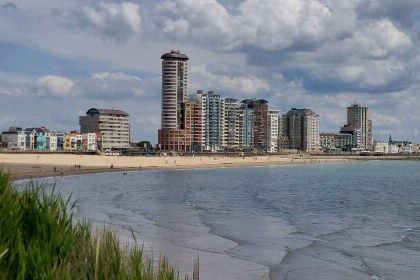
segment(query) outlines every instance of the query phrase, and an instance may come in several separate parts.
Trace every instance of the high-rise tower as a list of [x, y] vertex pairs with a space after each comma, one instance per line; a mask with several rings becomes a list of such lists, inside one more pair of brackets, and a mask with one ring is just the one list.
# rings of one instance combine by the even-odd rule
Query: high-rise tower
[[355, 129], [360, 130], [360, 149], [365, 150], [372, 150], [372, 121], [368, 117], [368, 107], [362, 107], [358, 104], [355, 104], [347, 108], [347, 124]]
[[[161, 56], [162, 62], [162, 95], [161, 118], [161, 128], [158, 132], [158, 142], [162, 150], [180, 152], [190, 152], [197, 149], [201, 149], [201, 145], [197, 145], [196, 141], [202, 141], [196, 139], [196, 135], [201, 134], [191, 122], [196, 119], [196, 113], [200, 111], [201, 105], [192, 104], [187, 102], [187, 77], [188, 79], [187, 66], [188, 56], [177, 51], [172, 50], [170, 53], [166, 53]], [[199, 117], [201, 118], [201, 113]]]
[[182, 124], [182, 103], [187, 101], [187, 79], [188, 75], [187, 70], [187, 66], [188, 56], [177, 51], [172, 50], [172, 51], [161, 56], [162, 62], [162, 93], [161, 130], [172, 129], [183, 129]]

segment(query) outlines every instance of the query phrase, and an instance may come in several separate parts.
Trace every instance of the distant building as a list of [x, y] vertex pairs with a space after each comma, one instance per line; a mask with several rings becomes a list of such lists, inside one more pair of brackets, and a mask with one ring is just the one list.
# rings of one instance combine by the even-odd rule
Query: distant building
[[56, 134], [51, 132], [49, 132], [45, 133], [46, 150], [49, 151], [57, 151], [57, 138]]
[[360, 145], [358, 148], [361, 150], [367, 150], [372, 151], [373, 149], [372, 126], [372, 122], [373, 121], [369, 120], [368, 109], [367, 107], [362, 107], [358, 104], [355, 104], [347, 108], [347, 126], [348, 126], [360, 131]]
[[187, 101], [187, 90], [188, 70], [187, 72], [188, 65], [187, 61], [189, 60], [188, 56], [177, 51], [172, 50], [170, 53], [166, 53], [161, 56], [162, 62], [162, 100], [161, 123], [161, 129], [182, 129], [182, 103]]
[[203, 147], [203, 113], [202, 104], [198, 101], [187, 101], [182, 104], [183, 108], [183, 120], [185, 132], [185, 145], [186, 143], [185, 150], [187, 152], [201, 152]]
[[388, 142], [389, 148], [389, 153], [394, 154], [412, 154], [412, 143], [408, 141], [396, 141], [392, 140], [392, 137], [391, 134]]
[[72, 151], [71, 138], [71, 134], [69, 133], [65, 133], [63, 136], [63, 149], [61, 149], [65, 152], [68, 152]]
[[[98, 137], [98, 149], [103, 150], [130, 148], [130, 127], [129, 116], [125, 111], [110, 109], [100, 109], [92, 108], [87, 111], [86, 116], [80, 116], [79, 119], [81, 134], [88, 133], [97, 133]], [[82, 149], [82, 136], [76, 141], [80, 141], [80, 149]]]
[[220, 95], [216, 94], [212, 91], [207, 92], [209, 93], [204, 93], [200, 92], [197, 94], [202, 104], [203, 144], [203, 149], [209, 151], [219, 151], [223, 150], [225, 140], [224, 136], [225, 136], [224, 130], [225, 124], [225, 100]]
[[350, 125], [346, 125], [341, 128], [340, 134], [346, 134], [351, 135], [352, 138], [351, 151], [355, 152], [363, 150], [362, 148], [361, 150], [361, 134], [360, 129], [354, 127]]
[[268, 101], [261, 99], [246, 99], [241, 102], [241, 117], [242, 115], [241, 122], [243, 127], [242, 130], [242, 143], [241, 143], [243, 147], [250, 147], [257, 150], [262, 151], [267, 151], [268, 147]]
[[281, 120], [282, 120], [280, 111], [276, 110], [271, 110], [269, 111], [268, 112], [268, 152], [271, 153], [277, 153], [278, 151], [279, 142], [279, 138], [281, 131]]
[[97, 139], [98, 141], [97, 133], [83, 133], [82, 136], [82, 146], [84, 151], [97, 151]]
[[46, 149], [46, 139], [45, 135], [46, 133], [50, 133], [50, 131], [44, 127], [33, 127], [31, 128], [26, 128], [25, 130], [25, 134], [26, 138], [25, 141], [26, 149], [28, 150], [32, 150], [45, 151]]
[[290, 143], [289, 148], [298, 150], [307, 151], [318, 151], [320, 145], [319, 122], [319, 116], [311, 110], [306, 108], [302, 109], [292, 108], [286, 115], [283, 119], [284, 121], [284, 135], [289, 139]]
[[240, 124], [239, 133], [240, 147], [244, 149], [253, 149], [254, 129], [254, 111], [252, 107], [241, 105], [239, 113], [239, 126]]
[[224, 145], [228, 150], [237, 149], [240, 147], [240, 105], [238, 100], [233, 98], [225, 98], [225, 105], [224, 128], [224, 138], [225, 142]]
[[56, 134], [57, 140], [57, 151], [63, 151], [64, 137], [65, 134], [61, 132], [57, 132]]
[[190, 149], [189, 144], [186, 143], [187, 132], [185, 130], [183, 122], [183, 103], [187, 101], [187, 95], [188, 65], [187, 61], [189, 60], [188, 56], [177, 51], [172, 50], [170, 53], [166, 53], [161, 56], [162, 62], [162, 89], [161, 122], [161, 128], [158, 132], [158, 141], [160, 149], [167, 151], [181, 151], [185, 152]]
[[1, 142], [5, 143], [7, 149], [13, 149], [22, 150], [26, 149], [26, 134], [24, 130], [23, 131], [21, 127], [9, 127], [9, 131], [3, 131], [1, 137]]
[[375, 141], [374, 144], [374, 152], [376, 153], [385, 154], [389, 153], [389, 144], [390, 143], [386, 142]]
[[419, 154], [420, 152], [420, 144], [416, 143], [412, 143], [412, 153], [415, 154]]
[[353, 141], [353, 136], [350, 134], [325, 133], [321, 133], [320, 136], [320, 146], [322, 151], [328, 153], [335, 153], [350, 152], [352, 151]]

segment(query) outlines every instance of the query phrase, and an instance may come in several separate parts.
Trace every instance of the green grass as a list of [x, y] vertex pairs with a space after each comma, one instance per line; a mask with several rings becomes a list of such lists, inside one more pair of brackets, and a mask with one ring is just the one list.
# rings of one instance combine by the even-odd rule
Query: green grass
[[[73, 211], [74, 205], [70, 205], [68, 200], [64, 200], [56, 191], [46, 192], [43, 186], [33, 183], [29, 183], [24, 190], [19, 192], [11, 185], [10, 176], [0, 170], [0, 279], [27, 280], [48, 279], [77, 280], [91, 279], [93, 280], [112, 279], [125, 280], [131, 279], [142, 280], [175, 280], [188, 278], [179, 274], [176, 269], [170, 266], [164, 256], [161, 254], [158, 262], [154, 262], [151, 258], [144, 255], [143, 248], [136, 243], [132, 246], [125, 245], [121, 247], [118, 235], [114, 232], [106, 228], [93, 232], [91, 222], [74, 222], [73, 217]], [[194, 267], [193, 280], [199, 280], [199, 262]]]

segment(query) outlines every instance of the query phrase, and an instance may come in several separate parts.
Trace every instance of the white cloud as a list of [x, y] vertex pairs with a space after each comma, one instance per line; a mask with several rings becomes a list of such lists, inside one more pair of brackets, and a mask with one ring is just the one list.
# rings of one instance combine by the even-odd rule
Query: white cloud
[[2, 95], [15, 96], [20, 95], [24, 93], [24, 90], [21, 88], [16, 87], [8, 88], [1, 86], [0, 89], [0, 95]]
[[396, 54], [403, 53], [409, 49], [412, 45], [412, 42], [409, 36], [399, 30], [394, 26], [392, 22], [387, 19], [383, 19], [371, 23], [366, 26], [367, 27], [355, 34], [355, 40], [359, 50], [363, 50], [369, 55], [376, 58], [385, 57], [392, 54]]
[[190, 80], [191, 80], [189, 88], [194, 90], [201, 89], [207, 90], [226, 91], [230, 93], [234, 93], [238, 96], [251, 96], [256, 94], [260, 91], [266, 91], [270, 89], [269, 84], [264, 80], [260, 78], [256, 77], [252, 75], [240, 76], [228, 76], [215, 73], [211, 71], [205, 66], [198, 67], [190, 67]]
[[59, 76], [49, 75], [50, 76], [45, 76], [38, 79], [37, 82], [37, 87], [38, 91], [37, 91], [39, 95], [50, 95], [62, 97], [68, 96], [72, 91], [73, 88], [75, 84], [73, 81], [67, 78]]
[[376, 128], [394, 128], [399, 126], [402, 124], [402, 120], [401, 119], [394, 116], [382, 114], [383, 113], [374, 112], [370, 114], [370, 118], [371, 118]]
[[130, 35], [139, 36], [141, 33], [142, 25], [140, 11], [140, 6], [137, 4], [129, 2], [115, 3], [101, 2], [94, 6], [83, 6], [75, 10], [68, 11], [56, 10], [53, 11], [53, 15], [57, 23], [73, 28], [76, 27], [84, 29], [90, 29], [104, 36], [118, 40], [126, 40]]
[[120, 99], [143, 96], [145, 93], [145, 87], [149, 87], [151, 85], [148, 85], [139, 77], [120, 72], [113, 73], [107, 72], [100, 72], [98, 73], [93, 73], [88, 81], [85, 82], [86, 88], [83, 88], [84, 96], [102, 99]]
[[[229, 50], [252, 47], [270, 51], [289, 48], [297, 45], [312, 47], [326, 40], [331, 40], [341, 33], [350, 31], [353, 25], [354, 17], [354, 12], [343, 5], [333, 3], [334, 11], [319, 1], [293, 0], [247, 0], [241, 3], [238, 15], [231, 15], [217, 0], [203, 0], [199, 1], [189, 0], [167, 0], [157, 5], [154, 20], [155, 25], [165, 34], [175, 39], [180, 38], [184, 39], [188, 37], [199, 42], [205, 46]], [[344, 18], [349, 19], [345, 23], [339, 22]], [[183, 28], [173, 28], [177, 26]]]

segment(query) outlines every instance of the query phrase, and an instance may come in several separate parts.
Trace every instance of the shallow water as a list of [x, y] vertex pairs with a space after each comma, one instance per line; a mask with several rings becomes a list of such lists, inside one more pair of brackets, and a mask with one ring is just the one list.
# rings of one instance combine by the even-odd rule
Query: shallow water
[[120, 173], [112, 173], [65, 177], [55, 179], [61, 192], [66, 195], [72, 194], [78, 200], [77, 207], [78, 215], [119, 228], [122, 236], [131, 239], [128, 230], [132, 229], [145, 244], [147, 250], [157, 256], [162, 249], [173, 264], [179, 266], [182, 271], [191, 271], [198, 253], [200, 258], [202, 279], [213, 280], [234, 279], [255, 280], [266, 274], [267, 279], [309, 280], [389, 279], [419, 280], [420, 271], [420, 162], [367, 162], [348, 164], [330, 164], [234, 168], [129, 172], [125, 177]]

